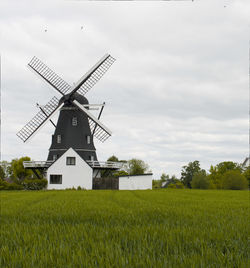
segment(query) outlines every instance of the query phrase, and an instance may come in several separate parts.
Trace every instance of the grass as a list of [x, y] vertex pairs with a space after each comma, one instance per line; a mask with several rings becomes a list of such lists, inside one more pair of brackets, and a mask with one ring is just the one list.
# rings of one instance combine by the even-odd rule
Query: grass
[[100, 191], [20, 191], [10, 192], [4, 191], [0, 192], [1, 204], [1, 252], [0, 267], [143, 267], [249, 267], [248, 243], [249, 231], [249, 191], [177, 190], [133, 191]]

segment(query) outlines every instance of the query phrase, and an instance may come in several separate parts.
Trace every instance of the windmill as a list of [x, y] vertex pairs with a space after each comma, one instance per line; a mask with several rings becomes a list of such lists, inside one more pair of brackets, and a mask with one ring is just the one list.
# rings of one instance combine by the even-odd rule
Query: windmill
[[[94, 137], [103, 142], [111, 136], [111, 132], [104, 124], [100, 122], [100, 117], [104, 107], [105, 103], [98, 105], [97, 104], [91, 105], [84, 95], [95, 85], [114, 62], [115, 60], [111, 55], [107, 54], [94, 65], [86, 74], [82, 76], [78, 82], [71, 86], [36, 57], [33, 57], [28, 66], [63, 96], [60, 99], [55, 96], [43, 107], [39, 106], [40, 110], [17, 134], [18, 137], [25, 142], [27, 141], [49, 120], [53, 123], [50, 118], [56, 112], [60, 110], [58, 121], [56, 125], [54, 124], [55, 128], [47, 160], [49, 161], [53, 161], [60, 157], [68, 148], [72, 148], [85, 160], [97, 160], [96, 151], [93, 140]], [[99, 108], [101, 108], [97, 119], [89, 110]]]

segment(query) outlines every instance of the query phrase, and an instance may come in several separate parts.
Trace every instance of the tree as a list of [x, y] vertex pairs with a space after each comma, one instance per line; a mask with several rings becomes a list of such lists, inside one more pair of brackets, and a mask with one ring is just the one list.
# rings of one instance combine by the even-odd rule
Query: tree
[[247, 180], [248, 182], [248, 186], [250, 189], [250, 167], [246, 167], [248, 168], [243, 172], [243, 174]]
[[129, 160], [127, 163], [127, 171], [129, 174], [130, 175], [137, 175], [144, 174], [147, 170], [148, 172], [149, 167], [143, 160], [137, 159], [134, 158], [134, 159]]
[[5, 173], [3, 168], [2, 167], [1, 165], [0, 167], [0, 179], [4, 179], [5, 177]]
[[243, 190], [248, 188], [248, 182], [245, 176], [241, 174], [239, 170], [230, 170], [226, 172], [225, 172], [222, 178], [222, 185], [224, 189], [239, 190]]
[[12, 174], [13, 173], [11, 167], [11, 163], [7, 161], [4, 160], [0, 162], [0, 166], [1, 166], [5, 175], [5, 177], [10, 177]]
[[24, 168], [23, 163], [25, 161], [29, 161], [31, 160], [30, 157], [25, 156], [27, 157], [22, 157], [19, 159], [13, 159], [11, 162], [11, 167], [13, 172], [12, 175], [13, 178], [21, 180], [21, 181], [25, 179], [25, 178], [29, 178], [33, 177], [32, 171]]
[[209, 177], [210, 184], [210, 188], [217, 189], [223, 189], [223, 185], [222, 180], [224, 174], [229, 171], [237, 171], [241, 173], [242, 171], [242, 167], [238, 164], [234, 162], [230, 161], [225, 161], [213, 166], [211, 165], [209, 172], [210, 172]]
[[208, 189], [209, 187], [209, 180], [205, 170], [201, 170], [201, 171], [195, 173], [191, 182], [191, 184], [192, 188], [197, 189]]
[[201, 169], [200, 170], [200, 165], [199, 161], [195, 160], [197, 161], [190, 162], [187, 166], [183, 166], [182, 168], [181, 175], [181, 180], [186, 187], [191, 188], [191, 182], [195, 173], [199, 172]]
[[108, 161], [115, 162], [119, 162], [118, 158], [114, 155], [113, 155], [106, 160]]

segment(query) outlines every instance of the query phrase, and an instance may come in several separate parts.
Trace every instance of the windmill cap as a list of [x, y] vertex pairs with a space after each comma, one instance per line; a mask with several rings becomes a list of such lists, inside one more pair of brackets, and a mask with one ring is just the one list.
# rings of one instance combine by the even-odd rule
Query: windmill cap
[[75, 100], [79, 102], [81, 104], [89, 104], [88, 100], [87, 99], [87, 98], [82, 95], [78, 93], [74, 93], [73, 96], [70, 96], [70, 94], [67, 94], [60, 99], [59, 104], [59, 105], [66, 102], [69, 101], [70, 98], [70, 102], [71, 104], [73, 100]]

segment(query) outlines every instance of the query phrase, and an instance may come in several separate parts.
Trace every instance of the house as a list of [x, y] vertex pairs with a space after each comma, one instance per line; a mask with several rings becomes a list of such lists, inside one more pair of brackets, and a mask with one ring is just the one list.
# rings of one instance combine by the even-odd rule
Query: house
[[82, 188], [88, 189], [92, 189], [93, 170], [79, 155], [76, 151], [71, 148], [69, 148], [62, 156], [52, 163], [47, 170], [47, 176], [48, 184], [47, 189], [64, 189], [76, 187], [80, 186]]

